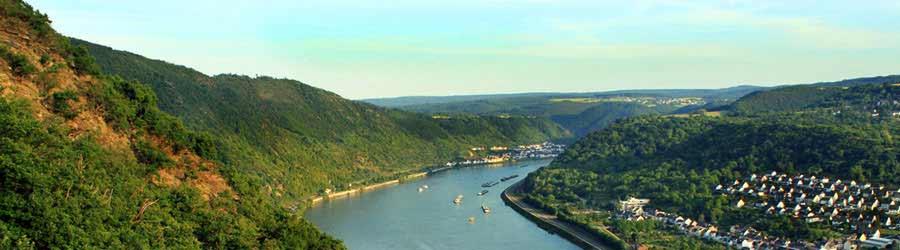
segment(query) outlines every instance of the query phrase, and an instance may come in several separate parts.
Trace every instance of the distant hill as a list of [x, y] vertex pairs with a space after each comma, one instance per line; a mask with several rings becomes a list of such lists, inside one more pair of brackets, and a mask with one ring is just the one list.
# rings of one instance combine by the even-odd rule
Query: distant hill
[[508, 98], [531, 97], [586, 97], [608, 95], [632, 95], [636, 94], [651, 95], [658, 95], [674, 97], [696, 96], [705, 97], [717, 96], [723, 98], [731, 98], [735, 99], [747, 93], [766, 88], [755, 86], [744, 85], [722, 89], [659, 89], [637, 90], [623, 90], [596, 92], [585, 92], [581, 93], [573, 92], [543, 92], [502, 94], [472, 95], [436, 96], [410, 96], [386, 98], [379, 98], [361, 99], [361, 101], [385, 107], [398, 107], [433, 104], [440, 104], [486, 100]]
[[386, 98], [378, 98], [364, 99], [358, 100], [365, 102], [384, 107], [394, 107], [392, 108], [407, 106], [430, 104], [437, 104], [457, 102], [473, 101], [512, 97], [523, 97], [538, 96], [551, 95], [554, 93], [518, 93], [514, 94], [503, 94], [481, 95], [466, 95], [444, 96], [409, 96]]
[[406, 97], [362, 101], [385, 105], [416, 104], [396, 107], [405, 110], [431, 114], [473, 114], [490, 115], [509, 114], [542, 117], [550, 119], [571, 131], [578, 137], [602, 128], [620, 118], [649, 114], [687, 113], [700, 109], [712, 109], [728, 104], [749, 93], [766, 88], [753, 86], [738, 86], [724, 89], [697, 89], [627, 90], [589, 93], [538, 93], [462, 96], [438, 97]]
[[[748, 95], [731, 104], [727, 109], [731, 111], [743, 113], [796, 111], [813, 108], [839, 108], [835, 105], [842, 102], [834, 98], [844, 98], [846, 102], [854, 103], [858, 110], [868, 106], [874, 109], [873, 105], [879, 105], [872, 100], [867, 100], [874, 103], [863, 104], [867, 99], [876, 98], [881, 91], [893, 92], [895, 90], [891, 86], [900, 82], [900, 74], [899, 75], [885, 76], [851, 79], [833, 82], [825, 82], [806, 85], [796, 85], [756, 92]], [[892, 101], [896, 100], [882, 95], [881, 99]]]
[[221, 139], [222, 160], [227, 167], [226, 172], [254, 173], [252, 181], [263, 186], [267, 194], [288, 201], [297, 201], [326, 188], [341, 189], [353, 183], [359, 184], [375, 182], [393, 176], [461, 157], [472, 156], [468, 149], [474, 146], [524, 144], [572, 137], [569, 132], [546, 118], [518, 116], [509, 117], [461, 115], [434, 117], [427, 115], [391, 109], [345, 99], [333, 93], [292, 80], [234, 75], [207, 76], [192, 69], [75, 39], [76, 44], [86, 46], [103, 71], [149, 84], [158, 95], [160, 108], [183, 119], [188, 127], [213, 134]]

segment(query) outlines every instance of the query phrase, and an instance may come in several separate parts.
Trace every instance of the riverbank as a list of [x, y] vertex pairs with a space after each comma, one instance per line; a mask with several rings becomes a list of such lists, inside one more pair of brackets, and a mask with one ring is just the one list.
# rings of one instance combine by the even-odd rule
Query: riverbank
[[429, 174], [433, 173], [433, 171], [429, 171], [427, 172], [420, 172], [404, 176], [403, 178], [395, 179], [383, 182], [365, 186], [358, 188], [337, 192], [331, 193], [324, 196], [318, 196], [314, 197], [309, 200], [310, 204], [313, 205], [320, 203], [328, 199], [334, 199], [341, 198], [356, 194], [365, 191], [375, 190], [376, 189], [395, 185], [401, 183], [401, 181], [425, 177]]
[[521, 188], [525, 180], [523, 179], [512, 185], [502, 192], [501, 197], [505, 203], [540, 227], [552, 233], [556, 233], [570, 241], [586, 249], [611, 250], [616, 249], [605, 244], [603, 240], [595, 236], [594, 233], [586, 231], [579, 226], [560, 220], [557, 216], [545, 213], [541, 210], [533, 207], [525, 202], [521, 195]]

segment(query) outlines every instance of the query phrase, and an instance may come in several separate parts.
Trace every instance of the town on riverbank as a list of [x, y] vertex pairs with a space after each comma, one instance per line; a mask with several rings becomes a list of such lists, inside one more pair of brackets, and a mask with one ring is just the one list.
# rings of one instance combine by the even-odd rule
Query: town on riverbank
[[519, 160], [554, 158], [565, 150], [565, 145], [548, 142], [538, 144], [522, 145], [513, 147], [501, 146], [474, 147], [470, 149], [473, 152], [486, 152], [486, 156], [478, 158], [457, 160], [448, 162], [443, 165], [446, 167], [450, 167], [470, 165], [491, 164]]

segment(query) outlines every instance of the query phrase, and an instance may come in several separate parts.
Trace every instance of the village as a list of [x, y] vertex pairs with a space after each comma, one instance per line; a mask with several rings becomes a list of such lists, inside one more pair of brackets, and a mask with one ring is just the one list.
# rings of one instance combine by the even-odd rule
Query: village
[[885, 229], [893, 231], [898, 228], [895, 222], [900, 214], [900, 190], [887, 188], [883, 186], [811, 175], [798, 175], [790, 176], [780, 173], [773, 172], [766, 174], [753, 174], [743, 179], [716, 186], [714, 193], [729, 197], [735, 209], [754, 209], [759, 210], [769, 216], [786, 216], [808, 223], [823, 223], [832, 229], [843, 234], [842, 237], [813, 242], [773, 237], [753, 228], [736, 225], [721, 231], [717, 226], [699, 222], [694, 219], [658, 210], [648, 211], [643, 208], [651, 202], [646, 199], [629, 198], [618, 203], [619, 217], [629, 220], [657, 220], [665, 225], [685, 234], [743, 249], [819, 249], [823, 250], [882, 249], [900, 245], [900, 237], [883, 235], [881, 231]]
[[500, 163], [515, 160], [541, 159], [552, 158], [556, 157], [565, 150], [565, 145], [548, 142], [538, 144], [522, 145], [514, 147], [501, 146], [479, 147], [474, 147], [469, 150], [474, 151], [489, 151], [489, 155], [478, 159], [469, 159], [449, 162], [445, 163], [445, 167], [449, 167], [486, 164]]

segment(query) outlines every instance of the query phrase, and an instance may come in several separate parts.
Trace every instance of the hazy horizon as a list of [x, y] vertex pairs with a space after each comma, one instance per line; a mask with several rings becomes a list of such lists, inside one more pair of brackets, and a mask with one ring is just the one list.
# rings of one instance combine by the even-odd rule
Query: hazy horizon
[[352, 99], [545, 92], [592, 92], [629, 89], [708, 89], [747, 85], [768, 86], [895, 74], [900, 56], [900, 29], [899, 2], [875, 1], [858, 4], [848, 1], [817, 2], [813, 1], [638, 1], [634, 2], [529, 0], [518, 2], [501, 0], [449, 2], [437, 1], [400, 1], [389, 4], [361, 1], [274, 1], [263, 4], [246, 1], [192, 1], [126, 2], [48, 0], [32, 3], [55, 21], [53, 25], [63, 34], [192, 68], [207, 74], [231, 73], [296, 79]]

